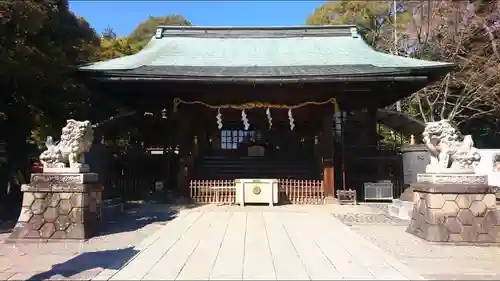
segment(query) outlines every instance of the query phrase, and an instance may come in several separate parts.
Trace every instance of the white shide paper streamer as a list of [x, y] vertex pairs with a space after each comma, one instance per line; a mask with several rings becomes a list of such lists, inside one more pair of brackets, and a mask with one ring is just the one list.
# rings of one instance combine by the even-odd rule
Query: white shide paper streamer
[[244, 109], [243, 109], [241, 114], [242, 118], [241, 116], [241, 121], [243, 122], [245, 131], [247, 131], [249, 128], [249, 121], [247, 117], [247, 115]]
[[218, 113], [216, 117], [218, 128], [220, 130], [221, 130], [223, 126], [222, 121], [222, 116], [220, 110], [221, 109], [218, 109]]
[[269, 131], [272, 127], [272, 119], [271, 115], [270, 108], [267, 108], [266, 113], [269, 125]]
[[292, 116], [292, 111], [290, 108], [288, 111], [288, 117], [290, 126], [290, 130], [292, 130], [293, 131], [295, 126], [294, 121], [293, 114]]

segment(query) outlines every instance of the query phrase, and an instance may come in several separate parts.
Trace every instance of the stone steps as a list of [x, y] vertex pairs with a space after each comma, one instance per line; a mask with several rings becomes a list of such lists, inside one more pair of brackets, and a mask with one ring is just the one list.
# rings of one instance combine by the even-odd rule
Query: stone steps
[[401, 199], [394, 199], [392, 204], [388, 206], [388, 212], [390, 216], [396, 217], [400, 219], [406, 220], [410, 220], [414, 204], [413, 202], [400, 200]]
[[317, 180], [321, 178], [321, 174], [313, 157], [308, 157], [297, 155], [279, 157], [275, 156], [261, 157], [248, 157], [200, 156], [196, 161], [194, 173], [194, 179], [207, 180], [220, 180], [242, 178], [286, 178], [308, 180]]

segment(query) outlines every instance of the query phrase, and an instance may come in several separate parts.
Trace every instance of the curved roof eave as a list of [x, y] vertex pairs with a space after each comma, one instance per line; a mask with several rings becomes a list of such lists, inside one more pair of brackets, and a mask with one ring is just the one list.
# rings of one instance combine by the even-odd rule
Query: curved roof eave
[[128, 76], [94, 77], [95, 80], [109, 82], [154, 82], [152, 81], [187, 83], [195, 82], [210, 83], [318, 83], [341, 82], [418, 82], [425, 83], [429, 80], [427, 76], [405, 76], [401, 77], [393, 76], [318, 76], [270, 77], [232, 77], [196, 76], [198, 77], [190, 76]]
[[425, 122], [412, 116], [411, 116], [404, 112], [392, 111], [384, 109], [378, 109], [376, 114], [377, 122], [378, 122], [394, 130], [402, 133], [406, 135], [420, 135], [424, 130], [425, 126]]
[[229, 75], [228, 71], [225, 71], [226, 75], [206, 75], [210, 73], [202, 71], [196, 74], [192, 72], [177, 73], [173, 72], [167, 73], [137, 73], [132, 70], [128, 71], [109, 71], [87, 70], [79, 70], [80, 75], [84, 75], [89, 78], [101, 81], [179, 81], [186, 82], [190, 81], [225, 82], [247, 81], [272, 82], [289, 82], [293, 81], [308, 82], [363, 81], [423, 81], [429, 83], [443, 76], [451, 70], [454, 66], [436, 66], [432, 67], [405, 69], [391, 69], [387, 71], [364, 73], [330, 73], [324, 72], [320, 74], [313, 75], [305, 73], [286, 75], [251, 75], [247, 72], [234, 72]]

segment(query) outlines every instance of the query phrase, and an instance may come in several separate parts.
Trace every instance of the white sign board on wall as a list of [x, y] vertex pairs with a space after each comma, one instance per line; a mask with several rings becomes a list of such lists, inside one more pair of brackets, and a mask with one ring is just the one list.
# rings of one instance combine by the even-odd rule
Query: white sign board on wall
[[480, 149], [481, 159], [478, 165], [474, 171], [478, 174], [484, 174], [488, 175], [488, 184], [492, 186], [500, 186], [500, 149]]

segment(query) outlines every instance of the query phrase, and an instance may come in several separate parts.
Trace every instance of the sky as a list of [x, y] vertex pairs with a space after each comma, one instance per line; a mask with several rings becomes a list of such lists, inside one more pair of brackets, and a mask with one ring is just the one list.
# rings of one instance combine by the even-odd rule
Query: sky
[[99, 34], [107, 27], [111, 27], [118, 36], [128, 35], [139, 23], [145, 20], [150, 16], [166, 16], [174, 13], [182, 15], [194, 25], [203, 26], [279, 26], [302, 25], [309, 14], [326, 1], [281, 1], [277, 0], [271, 1], [187, 1], [94, 1], [70, 0], [70, 9], [76, 14], [85, 18]]

